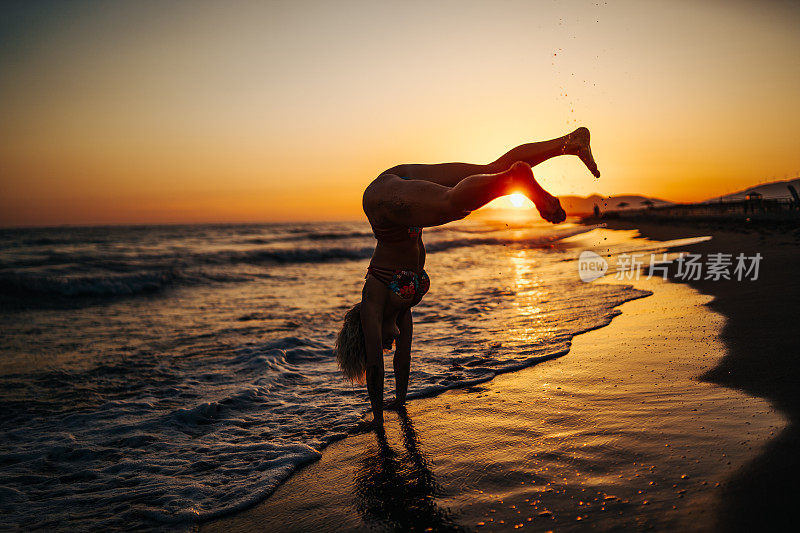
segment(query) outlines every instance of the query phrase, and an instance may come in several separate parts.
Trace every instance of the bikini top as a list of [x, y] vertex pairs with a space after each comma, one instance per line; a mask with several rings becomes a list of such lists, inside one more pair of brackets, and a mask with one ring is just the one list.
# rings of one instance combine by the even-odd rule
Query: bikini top
[[[395, 225], [383, 227], [377, 227], [370, 222], [373, 233], [378, 241], [389, 242], [398, 242], [409, 239], [415, 239], [420, 236], [422, 232], [422, 228], [412, 226], [408, 227]], [[412, 178], [400, 176], [402, 179], [407, 180]]]

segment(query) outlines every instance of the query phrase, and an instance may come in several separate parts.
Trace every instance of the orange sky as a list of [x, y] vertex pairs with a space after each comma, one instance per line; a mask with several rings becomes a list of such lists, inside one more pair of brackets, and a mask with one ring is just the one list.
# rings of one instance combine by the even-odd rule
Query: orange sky
[[800, 31], [800, 8], [787, 3], [707, 2], [434, 2], [299, 2], [264, 3], [116, 2], [26, 3], [4, 8], [0, 38], [0, 225], [358, 219], [362, 189], [383, 169], [403, 162], [490, 161], [516, 144], [558, 136], [582, 124], [592, 128], [594, 151], [603, 176], [595, 181], [574, 158], [561, 158], [534, 168], [537, 177], [553, 194], [640, 193], [677, 201], [703, 200], [769, 179], [782, 179], [800, 174]]

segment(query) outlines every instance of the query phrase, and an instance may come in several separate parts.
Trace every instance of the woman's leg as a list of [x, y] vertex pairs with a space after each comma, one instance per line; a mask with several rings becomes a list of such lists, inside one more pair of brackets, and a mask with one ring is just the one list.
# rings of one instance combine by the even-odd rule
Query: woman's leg
[[509, 169], [502, 173], [471, 176], [462, 180], [454, 187], [449, 190], [448, 199], [456, 211], [462, 211], [460, 218], [485, 205], [496, 198], [516, 192], [520, 192], [533, 201], [543, 218], [551, 222], [558, 223], [563, 221], [566, 217], [558, 199], [551, 195], [541, 187], [535, 179], [530, 165], [526, 162], [517, 161], [511, 165]]
[[545, 191], [536, 181], [529, 165], [524, 162], [517, 162], [501, 173], [472, 175], [462, 179], [453, 187], [448, 187], [426, 180], [402, 180], [398, 178], [389, 178], [374, 182], [365, 193], [364, 201], [365, 211], [371, 221], [383, 221], [397, 225], [431, 227], [460, 219], [494, 199], [515, 192], [521, 192], [533, 201], [543, 218], [555, 224], [564, 220], [565, 215], [557, 199]]
[[582, 160], [592, 174], [599, 178], [599, 171], [591, 153], [590, 140], [590, 131], [584, 127], [580, 127], [564, 137], [546, 141], [526, 144], [516, 147], [491, 164], [503, 168], [508, 168], [517, 161], [524, 161], [532, 167], [549, 159], [561, 155], [576, 155]]
[[524, 144], [514, 148], [490, 164], [484, 165], [463, 163], [421, 164], [413, 164], [399, 165], [384, 172], [407, 178], [432, 182], [448, 187], [455, 187], [462, 179], [479, 174], [499, 173], [509, 169], [515, 162], [522, 161], [533, 167], [553, 157], [561, 155], [577, 155], [595, 176], [599, 178], [599, 172], [592, 156], [590, 145], [590, 131], [582, 126], [569, 134], [559, 138], [546, 141]]

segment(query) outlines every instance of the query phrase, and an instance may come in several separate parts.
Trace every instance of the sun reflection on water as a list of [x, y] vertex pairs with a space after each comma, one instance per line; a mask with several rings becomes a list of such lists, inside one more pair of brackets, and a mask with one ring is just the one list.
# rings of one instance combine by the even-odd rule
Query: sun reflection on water
[[516, 311], [507, 332], [509, 338], [517, 342], [530, 343], [539, 343], [551, 333], [554, 329], [546, 324], [544, 307], [540, 304], [549, 300], [548, 296], [550, 291], [544, 283], [539, 265], [537, 250], [518, 250], [509, 256], [509, 260], [513, 274], [513, 284], [515, 295], [512, 304]]

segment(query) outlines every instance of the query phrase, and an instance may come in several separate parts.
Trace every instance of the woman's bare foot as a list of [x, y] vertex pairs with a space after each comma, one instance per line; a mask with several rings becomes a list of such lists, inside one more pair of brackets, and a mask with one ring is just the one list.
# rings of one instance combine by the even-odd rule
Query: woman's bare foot
[[565, 153], [576, 155], [583, 161], [587, 168], [597, 179], [601, 176], [592, 154], [590, 144], [590, 133], [588, 129], [584, 127], [580, 127], [566, 136], [566, 141], [564, 147]]
[[541, 187], [535, 179], [530, 165], [524, 162], [516, 162], [509, 170], [523, 189], [524, 193], [533, 201], [543, 219], [549, 222], [556, 224], [562, 222], [566, 219], [566, 214], [560, 204], [558, 199], [550, 194]]
[[562, 207], [558, 198], [551, 195], [541, 187], [541, 195], [539, 199], [534, 202], [542, 218], [551, 223], [556, 224], [563, 222], [566, 218], [566, 214]]

